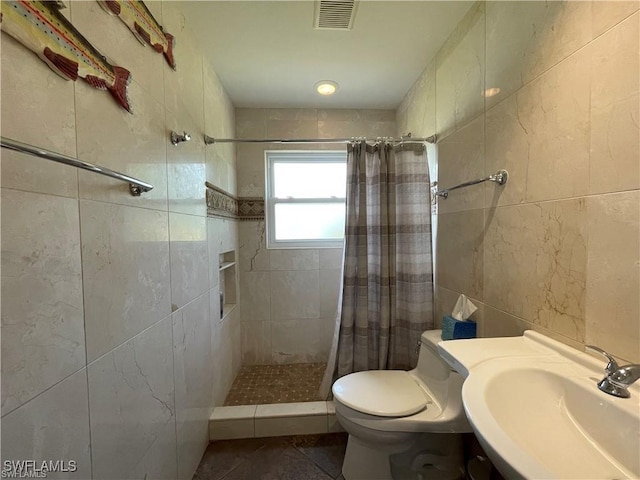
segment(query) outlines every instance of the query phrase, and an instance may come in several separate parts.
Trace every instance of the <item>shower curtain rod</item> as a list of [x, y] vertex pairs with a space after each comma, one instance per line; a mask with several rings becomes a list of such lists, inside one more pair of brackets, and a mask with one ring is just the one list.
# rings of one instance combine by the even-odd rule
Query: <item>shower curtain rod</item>
[[[335, 138], [298, 139], [236, 139], [228, 138], [222, 139], [210, 137], [208, 135], [204, 135], [204, 141], [206, 145], [218, 143], [305, 143], [348, 143], [359, 140], [367, 140], [367, 137]], [[378, 137], [374, 140], [383, 140], [400, 143], [405, 141], [410, 142], [425, 142], [435, 144], [437, 140], [436, 134], [425, 138], [416, 138], [408, 136], [399, 138], [387, 137]]]

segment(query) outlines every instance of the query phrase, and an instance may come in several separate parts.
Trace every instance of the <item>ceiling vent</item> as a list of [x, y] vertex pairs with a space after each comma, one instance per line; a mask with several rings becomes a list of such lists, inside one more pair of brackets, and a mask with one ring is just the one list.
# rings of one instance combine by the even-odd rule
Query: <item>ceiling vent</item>
[[352, 30], [357, 7], [357, 0], [316, 0], [315, 5], [315, 9], [314, 28], [318, 29], [341, 30]]

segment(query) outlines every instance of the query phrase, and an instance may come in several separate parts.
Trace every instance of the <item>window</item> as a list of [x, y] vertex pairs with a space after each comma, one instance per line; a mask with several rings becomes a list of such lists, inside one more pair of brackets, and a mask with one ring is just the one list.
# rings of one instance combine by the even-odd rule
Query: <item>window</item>
[[300, 248], [341, 247], [343, 242], [345, 223], [346, 173], [346, 151], [266, 151], [267, 248]]

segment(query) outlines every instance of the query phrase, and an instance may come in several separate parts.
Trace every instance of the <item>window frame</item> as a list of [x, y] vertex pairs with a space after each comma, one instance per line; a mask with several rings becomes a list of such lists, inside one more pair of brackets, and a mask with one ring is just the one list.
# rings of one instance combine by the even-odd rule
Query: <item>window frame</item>
[[346, 164], [347, 158], [347, 152], [342, 150], [265, 150], [265, 208], [266, 243], [267, 249], [299, 249], [322, 248], [342, 248], [344, 241], [344, 237], [339, 239], [316, 239], [276, 240], [275, 235], [275, 209], [277, 204], [316, 203], [323, 203], [334, 204], [342, 201], [345, 206], [345, 218], [346, 216], [346, 197], [295, 198], [288, 198], [282, 199], [274, 197], [275, 186], [274, 165], [278, 163], [312, 163], [316, 161], [320, 163], [341, 163]]

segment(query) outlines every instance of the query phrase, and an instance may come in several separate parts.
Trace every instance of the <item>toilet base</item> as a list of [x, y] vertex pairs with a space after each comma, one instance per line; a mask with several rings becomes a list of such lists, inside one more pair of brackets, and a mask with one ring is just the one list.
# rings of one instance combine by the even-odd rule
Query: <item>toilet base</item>
[[364, 443], [352, 435], [349, 435], [342, 470], [345, 480], [393, 480], [390, 465], [389, 456], [393, 454], [402, 452], [409, 448], [407, 444], [379, 446], [372, 447]]
[[368, 444], [353, 435], [349, 435], [342, 471], [345, 480], [399, 480], [419, 478], [439, 480], [455, 480], [463, 477], [464, 472], [462, 450], [462, 443], [460, 434], [442, 434], [425, 433], [416, 435], [409, 441], [383, 445], [378, 444], [374, 445]]

